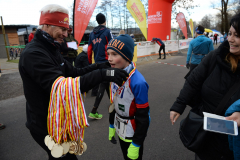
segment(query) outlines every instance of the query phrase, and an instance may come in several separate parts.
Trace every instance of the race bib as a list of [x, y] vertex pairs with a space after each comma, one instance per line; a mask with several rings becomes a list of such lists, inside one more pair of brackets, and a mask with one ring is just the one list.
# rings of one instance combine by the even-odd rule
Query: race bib
[[115, 115], [114, 126], [116, 130], [116, 132], [120, 138], [121, 137], [124, 141], [125, 140], [126, 134], [126, 129], [128, 122], [129, 121], [121, 118], [116, 114]]

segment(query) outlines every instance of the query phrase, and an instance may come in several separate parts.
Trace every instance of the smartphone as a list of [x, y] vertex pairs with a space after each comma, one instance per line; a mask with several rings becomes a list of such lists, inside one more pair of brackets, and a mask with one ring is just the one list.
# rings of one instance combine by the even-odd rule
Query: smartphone
[[214, 118], [208, 117], [204, 117], [204, 124], [203, 126], [204, 130], [220, 133], [225, 134], [237, 136], [238, 134], [238, 130], [237, 123], [235, 121], [231, 121], [227, 120]]

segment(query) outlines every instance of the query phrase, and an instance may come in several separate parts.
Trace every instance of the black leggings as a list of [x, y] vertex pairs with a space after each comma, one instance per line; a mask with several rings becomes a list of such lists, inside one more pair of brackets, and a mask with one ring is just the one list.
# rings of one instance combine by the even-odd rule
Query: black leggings
[[[122, 152], [125, 160], [132, 160], [128, 158], [127, 155], [128, 152], [127, 151], [131, 143], [132, 142], [126, 142], [122, 140], [119, 138], [119, 140]], [[143, 146], [142, 144], [139, 150], [139, 155], [138, 159], [135, 160], [142, 160], [143, 152]]]
[[[34, 140], [46, 151], [49, 157], [49, 160], [78, 160], [76, 156], [76, 155], [68, 153], [63, 157], [59, 158], [54, 158], [51, 154], [51, 152], [45, 144], [44, 141], [44, 139], [46, 135], [41, 134], [34, 132], [30, 131], [31, 134]], [[42, 159], [44, 159], [43, 157]]]
[[165, 49], [165, 45], [161, 45], [161, 46], [159, 50], [159, 56], [161, 59], [161, 50], [163, 50], [164, 55], [164, 59], [166, 56]]
[[99, 105], [101, 101], [104, 94], [105, 89], [108, 95], [109, 98], [109, 82], [104, 82], [100, 84], [99, 87], [97, 95], [95, 100], [94, 107], [97, 108], [98, 108]]
[[216, 46], [217, 44], [217, 39], [214, 39], [214, 44], [216, 40]]

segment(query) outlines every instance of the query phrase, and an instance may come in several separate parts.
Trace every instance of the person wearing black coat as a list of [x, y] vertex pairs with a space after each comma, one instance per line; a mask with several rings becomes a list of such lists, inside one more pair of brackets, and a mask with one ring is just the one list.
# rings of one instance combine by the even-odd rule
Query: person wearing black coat
[[83, 68], [89, 65], [87, 52], [88, 46], [87, 44], [83, 46], [83, 50], [76, 58], [75, 63], [75, 67], [78, 68]]
[[[238, 62], [240, 58], [240, 14], [232, 18], [230, 25], [229, 36], [228, 41], [223, 42], [219, 47], [219, 48], [209, 53], [202, 61], [192, 72], [187, 78], [183, 87], [179, 95], [170, 110], [170, 119], [173, 125], [179, 117], [184, 111], [186, 107], [190, 103], [194, 96], [200, 93], [201, 103], [201, 111], [212, 113], [214, 112], [220, 102], [231, 87], [235, 82], [240, 80], [240, 66]], [[233, 152], [229, 148], [228, 139], [228, 135], [211, 132], [210, 133], [207, 138], [207, 142], [204, 145], [203, 149], [196, 152], [196, 159], [207, 160], [233, 160]], [[225, 108], [221, 114], [223, 116], [230, 105], [240, 98], [240, 94], [240, 88], [231, 98], [228, 102]], [[215, 66], [209, 75], [209, 68], [212, 63], [215, 63]]]
[[[125, 71], [118, 69], [104, 69], [109, 67], [102, 63], [96, 63], [83, 68], [75, 68], [60, 55], [60, 44], [67, 35], [67, 29], [69, 26], [67, 22], [62, 22], [60, 18], [68, 17], [68, 10], [55, 4], [45, 6], [42, 10], [39, 24], [39, 28], [36, 32], [33, 40], [27, 44], [21, 55], [19, 62], [19, 70], [23, 83], [24, 94], [26, 99], [26, 112], [27, 118], [26, 126], [30, 131], [33, 138], [47, 153], [50, 160], [55, 159], [51, 154], [51, 152], [44, 143], [45, 136], [48, 135], [47, 120], [50, 97], [53, 83], [60, 77], [76, 77], [81, 76], [79, 84], [81, 92], [86, 92], [103, 81], [114, 82], [120, 85], [126, 80], [129, 75]], [[73, 154], [66, 154], [61, 160], [75, 160], [78, 158]], [[52, 24], [52, 26], [47, 24]]]

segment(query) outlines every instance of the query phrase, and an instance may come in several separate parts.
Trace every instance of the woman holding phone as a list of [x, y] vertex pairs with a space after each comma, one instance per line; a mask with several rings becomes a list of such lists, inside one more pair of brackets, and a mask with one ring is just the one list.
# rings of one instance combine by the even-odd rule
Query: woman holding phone
[[[231, 20], [228, 36], [228, 41], [224, 41], [219, 47], [219, 48], [209, 53], [202, 61], [194, 71], [188, 76], [184, 85], [177, 99], [173, 105], [170, 110], [170, 119], [173, 125], [179, 117], [184, 111], [186, 107], [197, 94], [200, 93], [201, 105], [195, 105], [197, 106], [201, 106], [201, 111], [212, 113], [214, 113], [215, 110], [224, 96], [235, 82], [240, 80], [240, 67], [239, 63], [240, 57], [240, 14], [236, 14]], [[234, 160], [233, 153], [229, 148], [228, 140], [228, 136], [224, 134], [214, 133], [209, 134], [207, 143], [205, 143], [203, 149], [196, 152], [195, 157], [196, 160]], [[222, 117], [224, 114], [230, 105], [240, 98], [240, 94], [240, 88], [231, 98], [228, 102], [224, 110], [221, 114]], [[209, 75], [209, 69], [212, 63], [215, 63], [213, 69]]]

